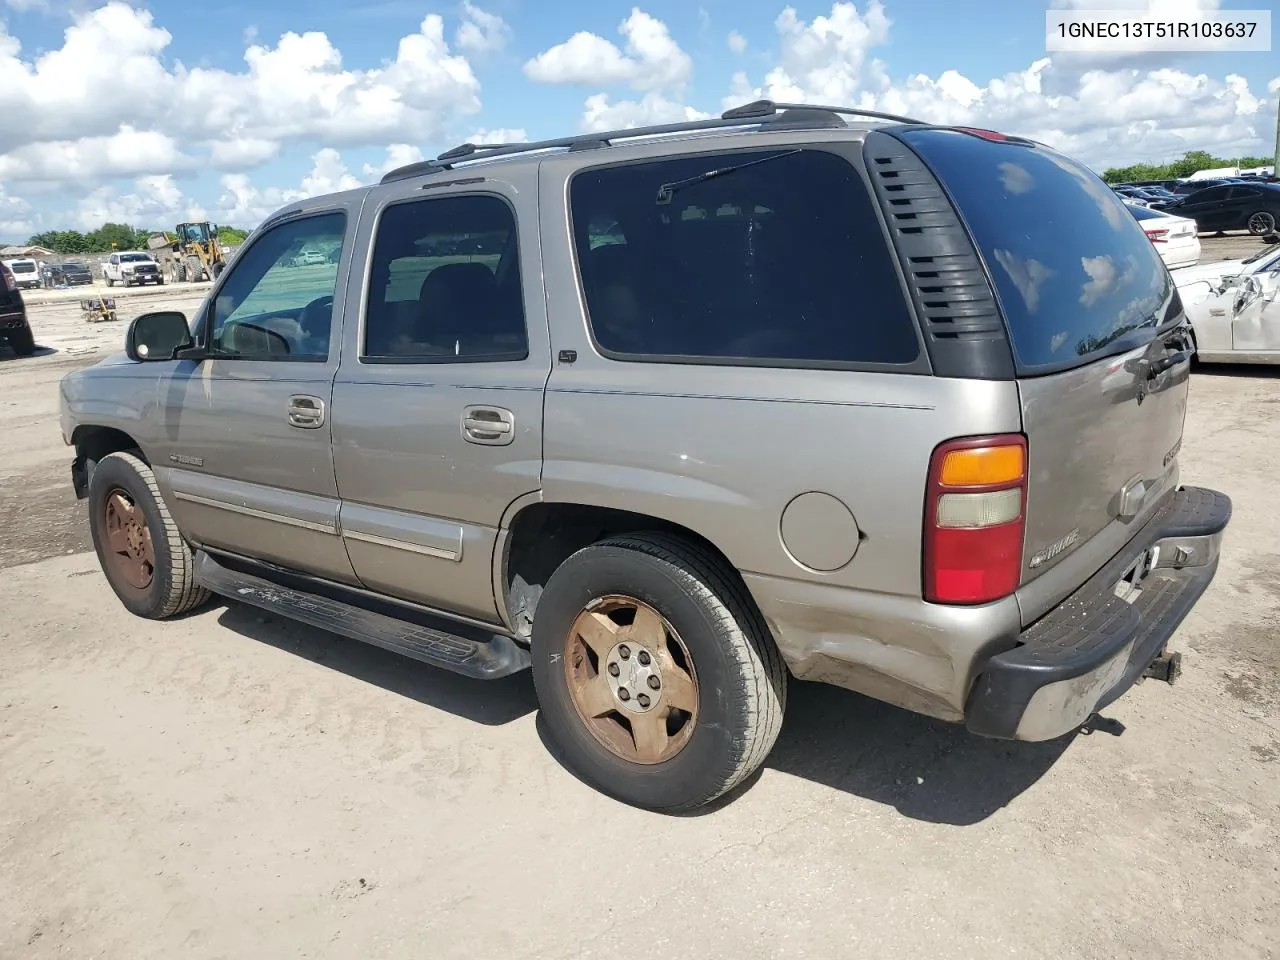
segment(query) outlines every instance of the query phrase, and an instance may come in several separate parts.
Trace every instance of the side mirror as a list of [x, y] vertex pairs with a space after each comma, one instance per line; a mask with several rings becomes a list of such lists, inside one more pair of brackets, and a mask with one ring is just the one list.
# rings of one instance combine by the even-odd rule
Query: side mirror
[[131, 322], [126, 335], [125, 352], [132, 361], [140, 362], [172, 360], [178, 350], [192, 347], [194, 342], [185, 315], [175, 311], [163, 311], [140, 315]]

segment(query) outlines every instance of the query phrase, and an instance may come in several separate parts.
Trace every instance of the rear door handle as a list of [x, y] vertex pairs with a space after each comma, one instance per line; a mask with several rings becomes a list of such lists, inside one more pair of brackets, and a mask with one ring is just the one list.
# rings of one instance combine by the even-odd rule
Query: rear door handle
[[469, 406], [464, 409], [461, 424], [463, 438], [468, 442], [485, 445], [508, 445], [514, 440], [514, 413], [503, 408], [480, 406]]
[[324, 402], [321, 398], [307, 395], [294, 395], [289, 397], [288, 406], [288, 422], [293, 426], [305, 429], [314, 429], [319, 427], [324, 423], [325, 415], [325, 407]]

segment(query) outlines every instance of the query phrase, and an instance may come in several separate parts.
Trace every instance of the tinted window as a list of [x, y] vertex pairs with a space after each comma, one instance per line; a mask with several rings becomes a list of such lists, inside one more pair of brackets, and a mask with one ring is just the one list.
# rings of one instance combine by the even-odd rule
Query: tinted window
[[1192, 193], [1185, 202], [1192, 203], [1213, 202], [1217, 202], [1227, 199], [1229, 188], [1225, 187], [1212, 187]]
[[323, 362], [329, 355], [338, 264], [329, 262], [300, 266], [295, 262], [301, 249], [342, 247], [346, 222], [345, 213], [337, 212], [288, 221], [268, 230], [231, 264], [214, 303], [210, 349], [216, 355], [238, 359]]
[[1240, 199], [1252, 197], [1257, 197], [1262, 195], [1262, 191], [1256, 188], [1250, 187], [1231, 187], [1230, 194], [1231, 199]]
[[387, 207], [378, 223], [370, 277], [363, 358], [386, 362], [438, 362], [523, 359], [528, 353], [514, 214], [506, 202], [494, 196], [458, 196], [400, 203]]
[[813, 363], [909, 363], [919, 355], [918, 338], [868, 191], [855, 168], [834, 153], [789, 149], [704, 155], [585, 171], [572, 178], [570, 196], [576, 251], [591, 328], [602, 351], [626, 356]]
[[1173, 284], [1155, 248], [1123, 203], [1090, 170], [1048, 149], [993, 142], [957, 131], [905, 131], [902, 135], [937, 172], [971, 230], [993, 279], [1020, 367], [1041, 370], [1080, 363], [1124, 345], [1136, 345], [1151, 336], [1140, 332], [1162, 320], [1173, 296]]

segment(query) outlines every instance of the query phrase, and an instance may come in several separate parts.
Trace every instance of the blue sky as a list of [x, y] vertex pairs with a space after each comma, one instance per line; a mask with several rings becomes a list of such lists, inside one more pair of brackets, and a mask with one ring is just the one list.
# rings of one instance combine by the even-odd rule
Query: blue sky
[[[245, 3], [212, 6], [53, 0], [0, 0], [0, 241], [37, 229], [91, 226], [109, 216], [149, 225], [194, 212], [247, 226], [291, 197], [373, 180], [392, 160], [433, 153], [474, 135], [548, 137], [595, 126], [624, 126], [721, 111], [726, 103], [763, 94], [863, 103], [947, 122], [976, 122], [1042, 138], [1094, 165], [1165, 159], [1197, 147], [1227, 154], [1270, 152], [1280, 74], [1276, 53], [1148, 54], [1086, 57], [1044, 53], [1045, 2], [982, 0], [968, 8], [946, 0], [885, 0], [851, 3], [712, 0], [538, 4], [522, 0]], [[1154, 0], [1163, 11], [1256, 5], [1213, 0]], [[1142, 0], [1051, 0], [1055, 6], [1132, 6]], [[245, 48], [256, 44], [268, 49], [262, 68], [252, 78]], [[392, 70], [402, 37], [418, 38]], [[281, 46], [286, 33], [322, 35]], [[730, 32], [746, 41], [731, 49]], [[431, 40], [431, 14], [441, 43]]]

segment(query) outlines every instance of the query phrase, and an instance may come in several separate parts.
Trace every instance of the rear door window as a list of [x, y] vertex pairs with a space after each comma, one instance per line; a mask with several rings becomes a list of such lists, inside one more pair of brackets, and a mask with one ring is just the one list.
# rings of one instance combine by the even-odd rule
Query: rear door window
[[815, 149], [776, 148], [700, 155], [585, 170], [571, 179], [570, 198], [575, 246], [591, 330], [602, 353], [615, 359], [768, 365], [856, 366], [910, 364], [920, 356], [919, 337], [866, 184], [851, 162], [834, 153]]
[[932, 168], [950, 194], [974, 238], [994, 284], [1020, 371], [1043, 373], [1078, 365], [1147, 342], [1159, 326], [1176, 317], [1174, 285], [1156, 250], [1126, 206], [1102, 180], [1084, 166], [1048, 149], [993, 141], [958, 131], [908, 129], [899, 134]]

